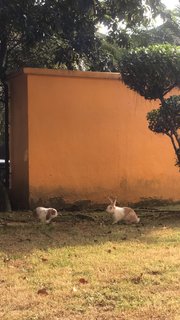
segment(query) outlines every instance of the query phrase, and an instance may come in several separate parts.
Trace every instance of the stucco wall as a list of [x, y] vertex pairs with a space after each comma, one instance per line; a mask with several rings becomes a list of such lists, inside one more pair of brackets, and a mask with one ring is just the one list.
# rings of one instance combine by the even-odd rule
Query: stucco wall
[[[71, 202], [84, 199], [88, 199], [98, 203], [105, 202], [108, 196], [116, 196], [121, 202], [137, 201], [144, 197], [171, 198], [175, 200], [180, 198], [180, 178], [178, 170], [174, 165], [175, 157], [169, 140], [165, 137], [151, 133], [147, 128], [146, 113], [157, 105], [157, 102], [150, 103], [127, 88], [119, 79], [119, 74], [59, 71], [40, 69], [24, 69], [24, 75], [12, 79], [15, 90], [11, 98], [12, 106], [21, 105], [21, 93], [28, 96], [27, 115], [20, 107], [16, 107], [15, 119], [28, 116], [28, 126], [26, 120], [23, 124], [23, 128], [18, 127], [20, 120], [13, 125], [17, 130], [28, 131], [28, 176], [29, 200], [32, 205], [41, 199], [39, 203], [55, 197], [59, 197]], [[17, 159], [12, 157], [12, 163], [23, 162], [22, 157], [25, 151], [23, 147]], [[12, 150], [19, 150], [17, 139], [12, 133]], [[27, 80], [27, 91], [25, 85], [18, 84], [19, 78]], [[15, 190], [17, 180], [14, 181], [13, 189]], [[24, 175], [23, 171], [19, 171], [18, 175]]]

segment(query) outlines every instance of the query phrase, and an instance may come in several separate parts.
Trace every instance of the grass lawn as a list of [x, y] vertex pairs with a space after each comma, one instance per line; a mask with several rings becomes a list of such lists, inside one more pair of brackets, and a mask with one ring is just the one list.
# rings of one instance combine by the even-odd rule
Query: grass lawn
[[164, 208], [137, 210], [141, 218], [141, 222], [138, 226], [121, 224], [117, 225], [111, 225], [111, 217], [102, 212], [87, 213], [95, 220], [80, 219], [77, 213], [65, 213], [50, 225], [43, 226], [33, 221], [30, 212], [0, 214], [0, 320], [53, 320], [64, 319], [111, 320], [115, 319], [130, 320], [148, 320], [152, 319], [169, 320], [180, 320], [180, 234], [179, 230], [180, 224], [180, 206]]

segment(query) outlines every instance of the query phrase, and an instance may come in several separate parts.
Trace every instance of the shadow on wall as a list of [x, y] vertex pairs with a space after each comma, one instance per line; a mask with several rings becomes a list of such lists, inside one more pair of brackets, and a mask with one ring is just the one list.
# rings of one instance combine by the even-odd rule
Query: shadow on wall
[[[57, 210], [78, 211], [86, 210], [89, 211], [104, 211], [108, 204], [109, 204], [109, 200], [108, 199], [106, 203], [95, 203], [90, 200], [79, 200], [72, 203], [69, 203], [65, 201], [62, 197], [54, 197], [47, 200], [44, 200], [40, 199], [36, 202], [31, 201], [31, 208], [34, 209], [39, 206], [41, 206], [50, 207], [56, 208]], [[141, 197], [139, 202], [124, 202], [117, 199], [117, 204], [120, 206], [129, 206], [133, 208], [145, 208], [157, 206], [164, 206], [168, 205], [179, 204], [180, 202], [180, 201], [174, 201], [171, 199], [165, 199], [153, 197], [149, 197], [147, 198]]]

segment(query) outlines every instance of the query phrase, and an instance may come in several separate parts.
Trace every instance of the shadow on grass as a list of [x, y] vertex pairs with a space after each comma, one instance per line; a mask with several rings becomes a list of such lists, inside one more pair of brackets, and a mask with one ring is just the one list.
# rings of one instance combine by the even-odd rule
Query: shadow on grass
[[0, 214], [0, 253], [3, 255], [11, 255], [16, 256], [24, 254], [25, 255], [37, 249], [45, 251], [54, 248], [73, 247], [90, 245], [96, 246], [108, 242], [125, 242], [137, 241], [140, 243], [157, 244], [157, 238], [153, 236], [153, 230], [157, 231], [163, 229], [175, 229], [180, 227], [180, 212], [176, 211], [158, 210], [138, 209], [140, 210], [136, 210], [142, 221], [137, 225], [128, 225], [121, 223], [112, 226], [112, 221], [108, 214], [104, 212], [92, 212], [80, 217], [79, 213], [73, 212], [66, 212], [50, 225], [42, 225], [32, 220], [32, 212], [17, 212]]

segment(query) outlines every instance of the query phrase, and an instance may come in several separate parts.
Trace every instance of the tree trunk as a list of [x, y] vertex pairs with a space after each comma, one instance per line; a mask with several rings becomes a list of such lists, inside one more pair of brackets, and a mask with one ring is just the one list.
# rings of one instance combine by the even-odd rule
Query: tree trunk
[[4, 99], [5, 117], [5, 184], [7, 189], [9, 189], [9, 95], [8, 84], [6, 80], [5, 79], [2, 83], [3, 87]]
[[[172, 134], [167, 134], [171, 140], [176, 156], [177, 160], [176, 164], [179, 168], [180, 170], [180, 141], [178, 133], [175, 131], [173, 132], [170, 133]], [[161, 104], [164, 105], [165, 101], [164, 97], [160, 97]]]
[[9, 211], [7, 212], [11, 211], [11, 205], [9, 197], [8, 191], [3, 184], [3, 183], [0, 182], [0, 211], [6, 212]]
[[177, 159], [177, 165], [180, 169], [180, 148], [177, 147], [175, 142], [174, 139], [173, 135], [169, 135], [170, 138], [175, 152]]
[[0, 80], [2, 84], [3, 94], [3, 103], [5, 115], [5, 184], [7, 189], [9, 189], [9, 100], [8, 85], [6, 73], [7, 71], [7, 50], [8, 46], [7, 41], [7, 34], [8, 33], [4, 32], [1, 37], [0, 48]]

